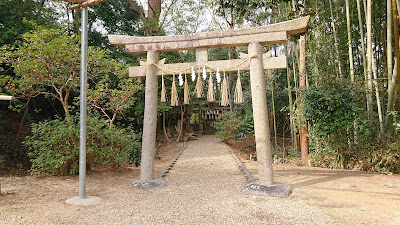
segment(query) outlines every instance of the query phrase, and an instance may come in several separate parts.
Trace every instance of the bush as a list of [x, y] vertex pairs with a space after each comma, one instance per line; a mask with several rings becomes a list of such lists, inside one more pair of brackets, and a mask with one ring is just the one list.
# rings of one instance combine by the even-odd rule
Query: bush
[[236, 137], [237, 134], [238, 136], [239, 129], [241, 125], [241, 121], [235, 113], [227, 111], [225, 111], [212, 125], [216, 130], [217, 128], [216, 136], [225, 140], [232, 137]]
[[[73, 175], [79, 173], [79, 116], [72, 116], [70, 120], [57, 118], [53, 120], [41, 122], [32, 126], [32, 136], [28, 136], [23, 143], [29, 150], [28, 154], [32, 161], [31, 173], [36, 174], [42, 174], [65, 175], [69, 174]], [[96, 116], [87, 116], [87, 169], [102, 168], [113, 168], [118, 169], [120, 165], [129, 162], [137, 163], [139, 159], [140, 155], [138, 148], [137, 135], [128, 129], [119, 128], [115, 126], [111, 129], [108, 128], [107, 121]]]
[[344, 80], [338, 80], [330, 81], [318, 85], [320, 86], [313, 87], [306, 89], [304, 93], [305, 95], [304, 105], [306, 118], [314, 125], [318, 135], [320, 136], [335, 135], [340, 130], [345, 130], [354, 124], [354, 121], [360, 117], [360, 113], [363, 109], [363, 102], [362, 98], [363, 94], [362, 89]]
[[351, 150], [353, 142], [350, 137], [353, 132], [355, 121], [360, 120], [363, 107], [363, 103], [360, 96], [363, 96], [360, 88], [347, 81], [335, 80], [333, 81], [329, 80], [321, 83], [317, 86], [309, 88], [304, 91], [304, 114], [307, 120], [311, 122], [309, 137], [312, 142], [316, 147], [314, 157], [314, 165], [322, 166], [331, 168], [335, 168], [339, 164], [341, 168], [345, 168], [346, 161], [351, 157]]

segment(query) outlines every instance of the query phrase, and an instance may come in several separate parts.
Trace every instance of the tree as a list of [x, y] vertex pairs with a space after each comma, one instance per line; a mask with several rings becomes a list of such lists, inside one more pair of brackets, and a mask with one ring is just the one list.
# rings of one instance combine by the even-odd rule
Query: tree
[[159, 33], [160, 31], [159, 21], [161, 12], [161, 0], [148, 0], [148, 5], [147, 16], [145, 13], [143, 9], [138, 7], [133, 1], [134, 0], [128, 0], [130, 5], [130, 9], [134, 12], [136, 12], [140, 17], [142, 21], [146, 36], [153, 36]]
[[[34, 96], [41, 94], [55, 98], [61, 103], [66, 117], [70, 118], [70, 105], [74, 91], [79, 80], [80, 70], [80, 59], [79, 38], [74, 35], [70, 36], [65, 34], [61, 29], [47, 29], [39, 26], [36, 30], [23, 34], [23, 43], [18, 47], [12, 47], [8, 49], [3, 49], [1, 53], [11, 65], [15, 68], [14, 71], [17, 78], [15, 84], [21, 96], [27, 93]], [[88, 52], [88, 78], [91, 79], [100, 75], [105, 75], [111, 73], [120, 73], [115, 66], [117, 62], [108, 58], [105, 50], [89, 47]]]
[[57, 14], [52, 10], [48, 8], [44, 7], [46, 0], [34, 1], [36, 0], [26, 0], [22, 1], [16, 0], [2, 0], [0, 3], [0, 46], [6, 44], [13, 44], [14, 42], [22, 40], [22, 35], [28, 31], [33, 29], [36, 27], [31, 23], [26, 21], [35, 21], [36, 24], [50, 26], [54, 27], [56, 24], [55, 19], [57, 18]]
[[124, 61], [128, 63], [137, 63], [136, 58], [131, 56], [120, 48], [114, 45], [111, 45], [107, 38], [107, 34], [114, 34], [136, 36], [144, 36], [144, 31], [140, 25], [140, 19], [138, 14], [130, 10], [130, 3], [126, 0], [115, 0], [111, 1], [107, 1], [97, 4], [91, 6], [92, 11], [88, 14], [89, 35], [88, 44], [91, 46], [95, 46], [108, 49], [112, 58]]
[[120, 64], [117, 63], [113, 65], [110, 65], [110, 67], [114, 67], [117, 71], [121, 70], [122, 72], [116, 75], [111, 74], [107, 74], [103, 77], [99, 78], [99, 81], [93, 84], [94, 87], [88, 90], [88, 102], [90, 107], [94, 110], [99, 111], [101, 115], [107, 119], [108, 125], [110, 129], [111, 129], [118, 115], [123, 113], [136, 102], [133, 96], [137, 91], [141, 89], [140, 79], [132, 79], [127, 76], [127, 69], [122, 68]]

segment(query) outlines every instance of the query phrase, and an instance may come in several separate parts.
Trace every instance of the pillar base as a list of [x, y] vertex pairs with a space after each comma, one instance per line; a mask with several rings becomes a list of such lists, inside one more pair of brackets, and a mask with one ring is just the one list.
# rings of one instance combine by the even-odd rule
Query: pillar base
[[140, 189], [147, 189], [158, 188], [166, 186], [166, 185], [165, 181], [161, 178], [157, 178], [148, 182], [144, 182], [139, 180], [135, 181], [131, 184], [131, 187], [134, 187]]
[[76, 196], [71, 198], [65, 201], [67, 204], [74, 205], [84, 206], [97, 205], [101, 203], [101, 198], [93, 196], [87, 196], [84, 198], [82, 199], [78, 197], [80, 196]]
[[274, 184], [270, 186], [266, 186], [258, 183], [259, 182], [255, 182], [247, 184], [243, 190], [244, 193], [251, 194], [262, 195], [276, 197], [286, 197], [291, 194], [291, 189], [289, 185], [284, 184], [280, 183], [274, 183]]

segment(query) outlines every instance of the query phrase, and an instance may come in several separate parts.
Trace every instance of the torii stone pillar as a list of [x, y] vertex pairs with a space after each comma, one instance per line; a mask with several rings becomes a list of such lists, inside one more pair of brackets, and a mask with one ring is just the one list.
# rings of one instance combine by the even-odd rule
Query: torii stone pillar
[[250, 77], [252, 101], [254, 124], [256, 147], [259, 178], [259, 182], [267, 186], [273, 185], [273, 175], [272, 160], [271, 149], [270, 132], [268, 120], [268, 112], [267, 108], [265, 84], [262, 56], [262, 47], [260, 43], [250, 43], [248, 49], [249, 55], [256, 55], [256, 57], [252, 58], [250, 62]]
[[250, 78], [254, 124], [256, 147], [259, 181], [246, 185], [243, 191], [246, 193], [266, 195], [269, 196], [286, 196], [290, 194], [291, 189], [287, 184], [274, 183], [273, 175], [272, 158], [270, 134], [266, 96], [263, 61], [262, 46], [260, 43], [254, 42], [249, 44], [248, 49], [248, 54], [254, 57], [250, 60]]
[[150, 188], [164, 186], [165, 182], [160, 178], [154, 180], [154, 160], [156, 149], [156, 136], [157, 118], [158, 96], [158, 87], [157, 68], [155, 65], [151, 65], [151, 63], [158, 63], [159, 59], [159, 51], [147, 51], [147, 62], [149, 63], [146, 71], [145, 92], [145, 100], [144, 119], [143, 123], [142, 146], [140, 180], [133, 182], [131, 186], [139, 188]]

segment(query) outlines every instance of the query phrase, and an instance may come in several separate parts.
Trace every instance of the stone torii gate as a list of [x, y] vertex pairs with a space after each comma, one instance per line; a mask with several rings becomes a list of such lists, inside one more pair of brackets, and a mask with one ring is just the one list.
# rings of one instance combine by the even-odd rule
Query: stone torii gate
[[[264, 69], [282, 69], [287, 68], [286, 56], [280, 57], [272, 57], [262, 52], [262, 45], [269, 44], [281, 44], [286, 42], [288, 35], [301, 33], [306, 30], [309, 17], [302, 18], [259, 27], [210, 32], [196, 33], [188, 35], [160, 36], [142, 37], [115, 35], [108, 35], [110, 43], [125, 48], [129, 54], [147, 53], [147, 63], [141, 63], [141, 66], [134, 66], [129, 68], [129, 77], [146, 77], [145, 88], [145, 99], [140, 180], [134, 182], [131, 186], [141, 188], [149, 188], [162, 186], [166, 183], [160, 178], [154, 180], [154, 164], [156, 137], [158, 94], [158, 81], [157, 76], [162, 74], [162, 71], [176, 71], [201, 64], [227, 71], [250, 70], [250, 76], [255, 135], [259, 181], [246, 186], [245, 191], [271, 195], [289, 195], [290, 187], [286, 185], [274, 183], [273, 176], [270, 134], [269, 128], [264, 73]], [[248, 54], [241, 54], [241, 59], [214, 61], [208, 61], [208, 48], [231, 47], [236, 46], [248, 46]], [[188, 63], [165, 64], [165, 60], [159, 60], [159, 53], [163, 51], [174, 51], [196, 49], [196, 62]], [[242, 60], [247, 57], [247, 61]]]

